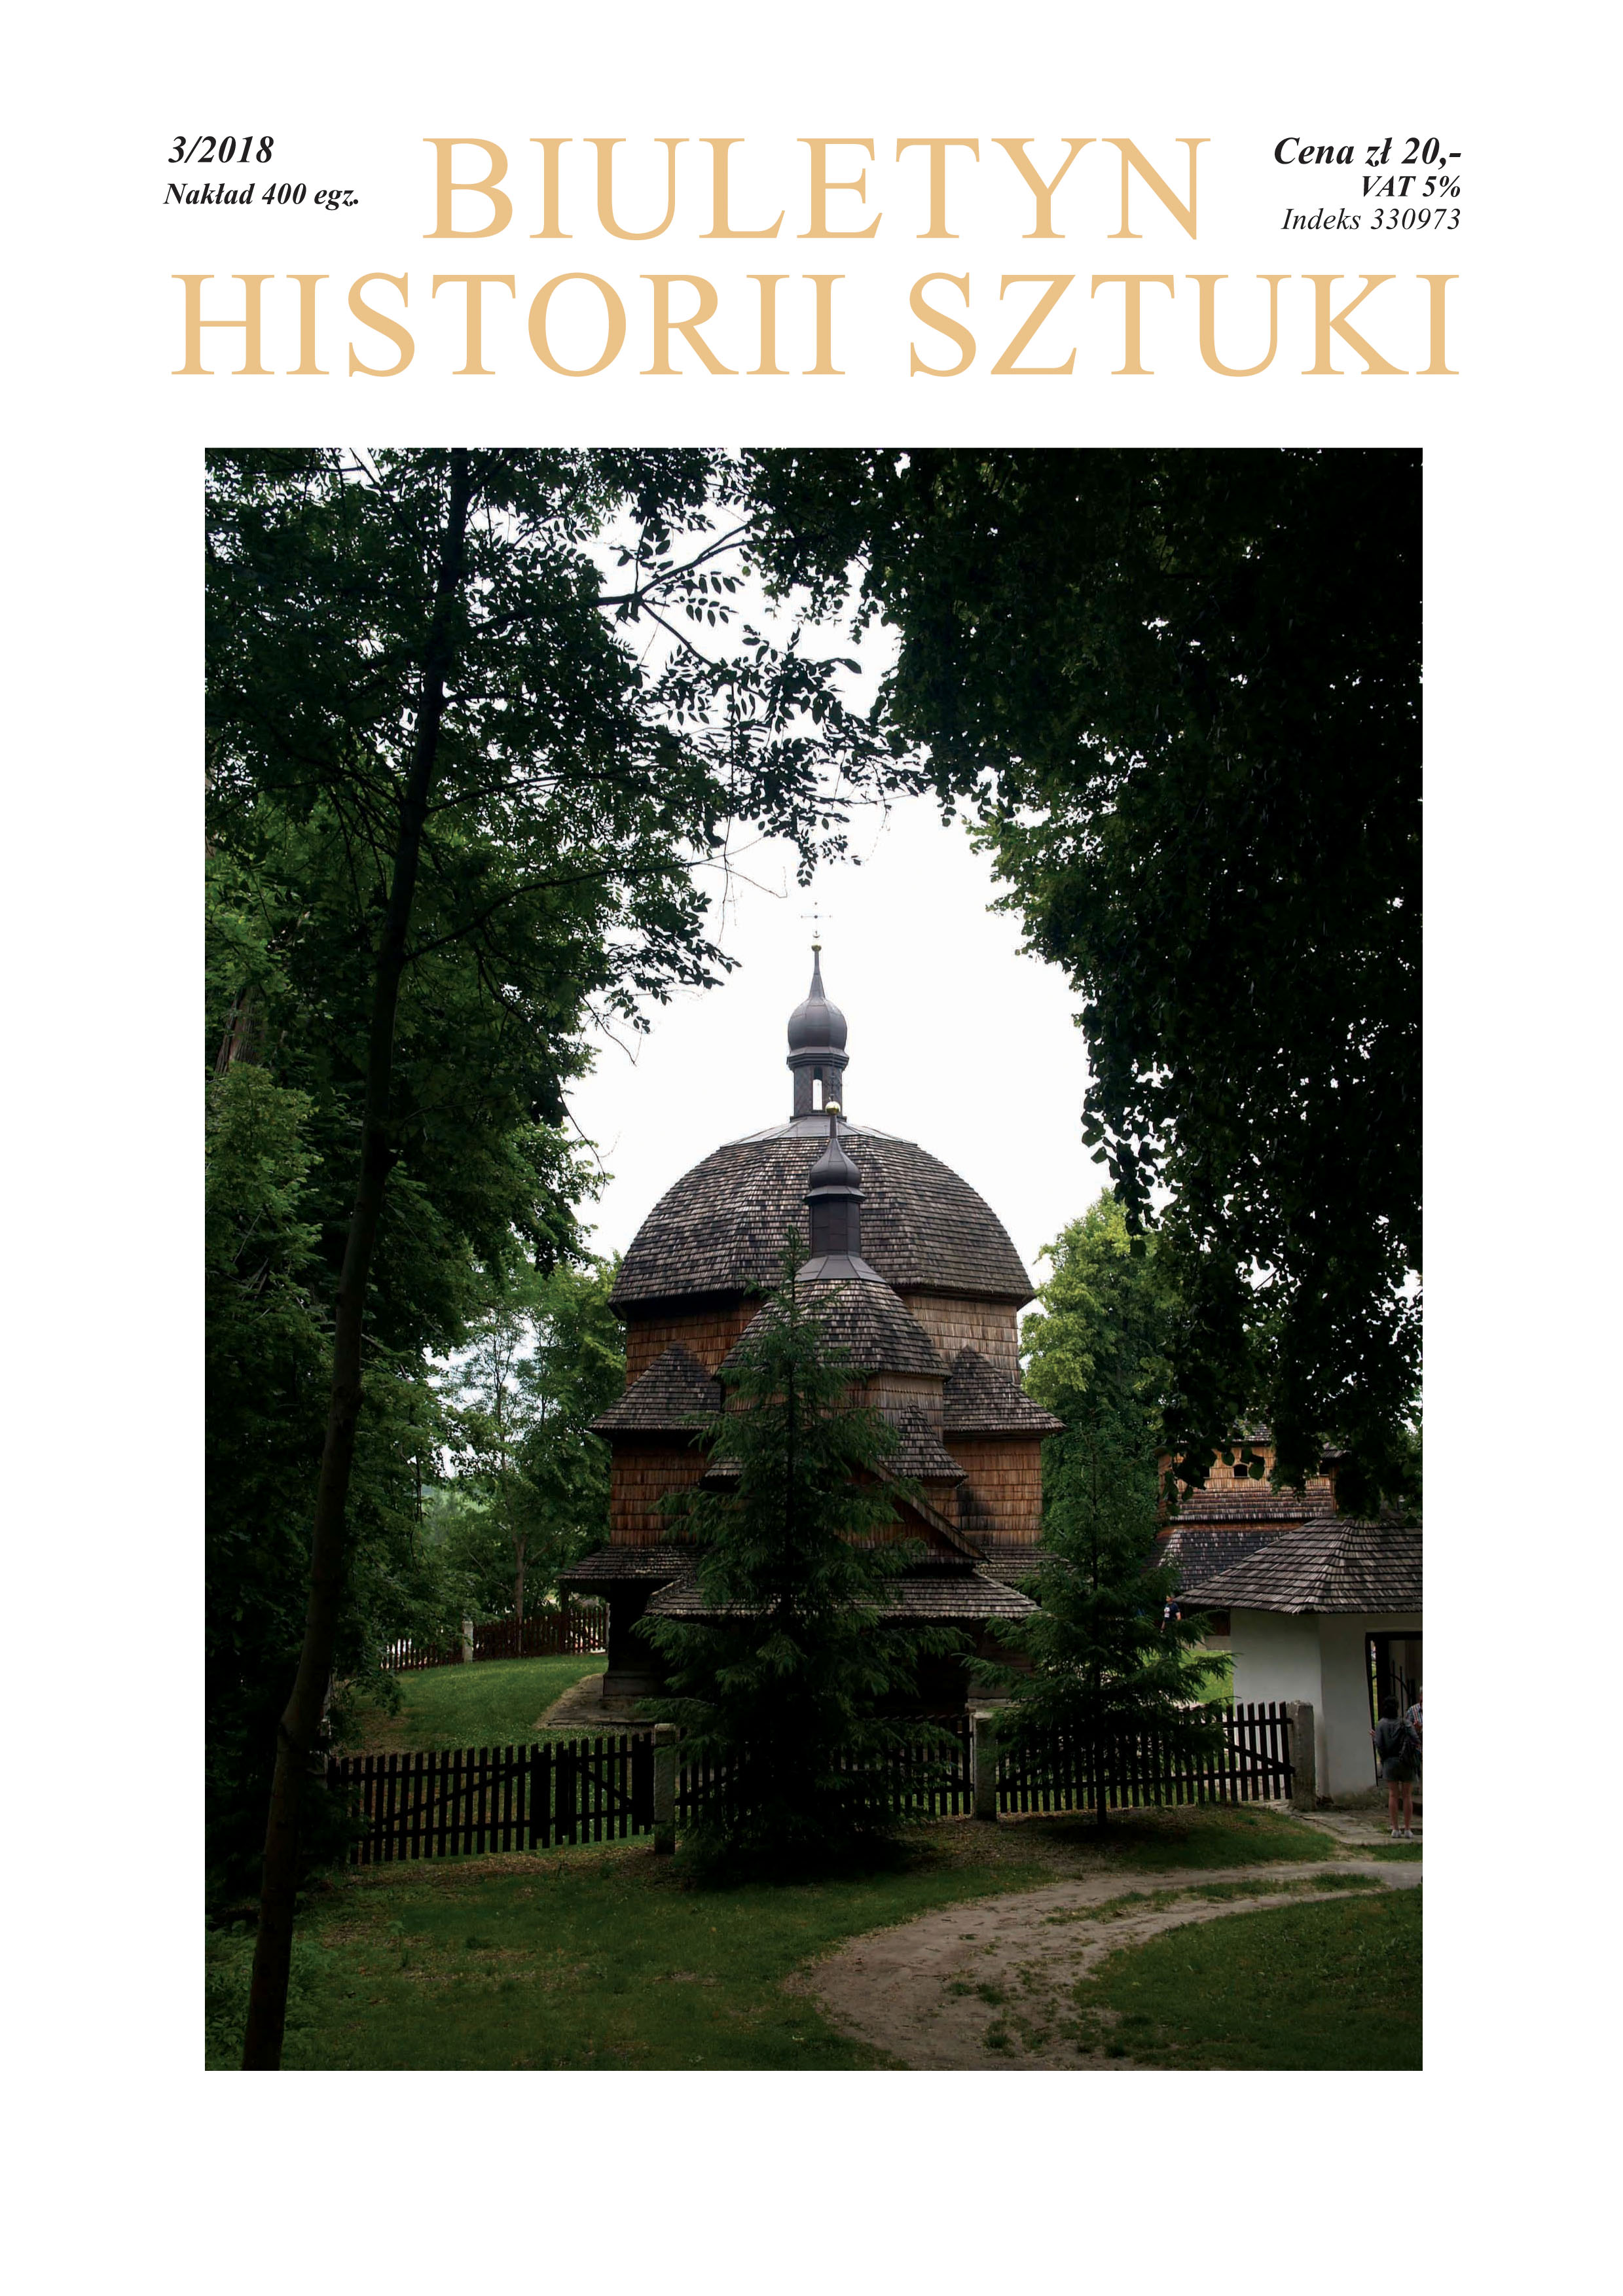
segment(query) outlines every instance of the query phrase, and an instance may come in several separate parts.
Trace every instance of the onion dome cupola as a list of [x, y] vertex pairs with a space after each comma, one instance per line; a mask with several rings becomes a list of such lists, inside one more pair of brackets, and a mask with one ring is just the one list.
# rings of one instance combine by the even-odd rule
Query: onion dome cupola
[[791, 1014], [787, 1031], [788, 1051], [787, 1063], [794, 1076], [794, 1119], [814, 1116], [828, 1106], [843, 1103], [842, 1078], [849, 1059], [845, 1050], [847, 1026], [844, 1014], [828, 999], [820, 974], [820, 943], [812, 943], [813, 975], [807, 996]]
[[800, 1271], [802, 1280], [840, 1279], [880, 1283], [884, 1280], [861, 1254], [861, 1206], [863, 1197], [859, 1169], [837, 1137], [838, 1103], [834, 1102], [828, 1110], [828, 1136], [826, 1146], [811, 1170], [805, 1199], [809, 1211], [811, 1257]]

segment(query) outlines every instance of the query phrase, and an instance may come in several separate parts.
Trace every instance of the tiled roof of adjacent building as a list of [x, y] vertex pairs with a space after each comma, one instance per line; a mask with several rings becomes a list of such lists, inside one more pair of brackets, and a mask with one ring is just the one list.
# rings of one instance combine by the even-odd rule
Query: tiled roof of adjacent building
[[612, 1407], [591, 1423], [595, 1432], [669, 1432], [688, 1431], [720, 1412], [722, 1396], [717, 1381], [686, 1347], [677, 1343], [668, 1347]]
[[[887, 1284], [856, 1281], [802, 1278], [799, 1292], [808, 1313], [816, 1316], [831, 1345], [844, 1350], [859, 1374], [890, 1371], [944, 1380], [946, 1367], [924, 1329]], [[763, 1323], [780, 1316], [776, 1302], [768, 1302], [723, 1362], [723, 1371], [734, 1364]]]
[[943, 1393], [944, 1434], [951, 1435], [1050, 1434], [1063, 1431], [1064, 1422], [1035, 1403], [1010, 1377], [974, 1348], [965, 1348], [954, 1357]]
[[1158, 1540], [1149, 1560], [1154, 1567], [1176, 1569], [1181, 1589], [1217, 1575], [1247, 1558], [1256, 1549], [1284, 1535], [1280, 1529], [1179, 1524], [1165, 1538]]
[[[611, 1300], [618, 1310], [685, 1295], [768, 1289], [779, 1282], [787, 1236], [808, 1237], [805, 1194], [809, 1170], [827, 1144], [827, 1133], [787, 1126], [719, 1148], [675, 1184], [645, 1220], [623, 1260]], [[914, 1144], [842, 1124], [839, 1136], [861, 1173], [861, 1254], [891, 1286], [1024, 1303], [1034, 1296], [1031, 1281], [1001, 1222], [976, 1192], [946, 1165]]]
[[558, 1574], [558, 1584], [564, 1588], [579, 1587], [590, 1592], [614, 1582], [632, 1580], [670, 1580], [692, 1565], [693, 1550], [690, 1545], [664, 1544], [643, 1546], [618, 1545], [601, 1547]]
[[1199, 1605], [1292, 1613], [1404, 1612], [1421, 1610], [1421, 1529], [1339, 1517], [1283, 1531], [1260, 1541], [1253, 1553], [1219, 1574], [1183, 1587], [1184, 1600]]
[[[945, 1623], [1026, 1617], [1036, 1607], [1027, 1598], [976, 1567], [965, 1570], [921, 1571], [899, 1577], [890, 1582], [878, 1606], [884, 1616], [892, 1620]], [[689, 1570], [659, 1591], [647, 1605], [649, 1616], [700, 1620], [747, 1614], [743, 1606], [722, 1606], [708, 1602], [701, 1590], [696, 1573]]]
[[1174, 1521], [1182, 1523], [1285, 1525], [1334, 1514], [1334, 1494], [1327, 1484], [1317, 1489], [1275, 1489], [1265, 1480], [1250, 1477], [1223, 1481], [1212, 1480], [1179, 1496]]

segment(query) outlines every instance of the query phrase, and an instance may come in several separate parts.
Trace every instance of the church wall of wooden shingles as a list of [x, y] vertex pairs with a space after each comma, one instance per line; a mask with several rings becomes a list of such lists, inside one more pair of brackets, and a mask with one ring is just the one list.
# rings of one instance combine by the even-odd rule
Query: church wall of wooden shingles
[[680, 1342], [713, 1374], [758, 1313], [762, 1303], [756, 1298], [732, 1302], [719, 1302], [675, 1312], [628, 1318], [626, 1329], [627, 1384], [634, 1384], [671, 1344]]
[[939, 1435], [943, 1422], [942, 1381], [895, 1373], [874, 1374], [853, 1390], [854, 1399], [876, 1409], [903, 1408], [919, 1413]]
[[670, 1493], [688, 1488], [699, 1480], [709, 1463], [706, 1452], [674, 1439], [665, 1443], [617, 1442], [613, 1464], [610, 1505], [610, 1538], [613, 1545], [655, 1546], [673, 1536], [671, 1518], [660, 1503]]
[[982, 1437], [950, 1435], [945, 1439], [952, 1455], [964, 1468], [968, 1480], [958, 1490], [959, 1521], [971, 1537], [1035, 1543], [1040, 1535], [1042, 1496], [1041, 1443], [1029, 1437]]
[[964, 1347], [974, 1347], [1011, 1378], [1018, 1379], [1017, 1312], [1013, 1304], [918, 1292], [900, 1292], [903, 1303], [927, 1333], [945, 1362], [950, 1362]]

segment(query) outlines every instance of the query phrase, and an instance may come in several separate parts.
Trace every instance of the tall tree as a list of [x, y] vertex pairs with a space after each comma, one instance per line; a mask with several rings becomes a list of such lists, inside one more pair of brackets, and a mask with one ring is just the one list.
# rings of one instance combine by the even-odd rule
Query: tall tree
[[794, 1278], [792, 1259], [786, 1282], [753, 1324], [727, 1375], [727, 1409], [709, 1438], [714, 1457], [737, 1466], [734, 1488], [691, 1495], [680, 1527], [694, 1542], [700, 1619], [648, 1619], [641, 1626], [667, 1663], [671, 1694], [650, 1709], [683, 1727], [687, 1759], [722, 1769], [726, 1789], [704, 1800], [691, 1826], [701, 1862], [723, 1871], [779, 1876], [828, 1869], [859, 1854], [895, 1830], [886, 1798], [870, 1769], [910, 1726], [882, 1709], [912, 1692], [918, 1656], [957, 1649], [952, 1630], [903, 1630], [886, 1623], [886, 1598], [908, 1555], [890, 1495], [873, 1475], [895, 1448], [895, 1431], [873, 1409], [852, 1401], [853, 1370]]
[[1207, 1658], [1199, 1650], [1207, 1623], [1198, 1613], [1182, 1616], [1172, 1601], [1177, 1574], [1149, 1567], [1155, 1518], [1153, 1464], [1146, 1488], [1140, 1463], [1123, 1444], [1120, 1428], [1101, 1414], [1046, 1444], [1043, 1547], [1028, 1589], [1039, 1596], [1039, 1609], [1007, 1628], [1007, 1637], [1030, 1661], [1030, 1673], [982, 1664], [981, 1674], [1012, 1697], [1001, 1730], [1012, 1748], [1039, 1755], [1057, 1742], [1093, 1751], [1094, 1811], [1100, 1825], [1107, 1824], [1108, 1774], [1135, 1739], [1150, 1735], [1176, 1758], [1215, 1753], [1221, 1742]]
[[1150, 1567], [1158, 1523], [1158, 1453], [1161, 1447], [1178, 1304], [1155, 1236], [1134, 1242], [1121, 1203], [1108, 1191], [1044, 1252], [1052, 1269], [1022, 1331], [1028, 1390], [1067, 1423], [1043, 1445], [1044, 1541], [1031, 1583], [1042, 1608], [1009, 1631], [1033, 1669], [990, 1674], [1015, 1700], [1005, 1726], [1010, 1744], [1036, 1751], [1058, 1738], [1096, 1750], [1094, 1814], [1107, 1822], [1106, 1763], [1124, 1741], [1151, 1733], [1175, 1753], [1214, 1751], [1218, 1739], [1209, 1711], [1208, 1660], [1197, 1652], [1205, 1621], [1178, 1617], [1170, 1600], [1176, 1575]]
[[1308, 1473], [1327, 1438], [1347, 1452], [1341, 1488], [1355, 1507], [1407, 1488], [1419, 1351], [1420, 457], [1410, 450], [1228, 452], [936, 450], [771, 452], [754, 458], [758, 502], [779, 584], [804, 583], [822, 611], [842, 607], [853, 562], [860, 568], [859, 621], [881, 615], [901, 637], [877, 720], [900, 745], [927, 743], [943, 802], [968, 804], [1034, 949], [1064, 967], [1078, 992], [1092, 1071], [1083, 1120], [1136, 1231], [1159, 1226], [1182, 1296], [1169, 1428], [1190, 1477], [1199, 1480], [1243, 1411], [1261, 1406], [1273, 1425], [1281, 1477]]
[[[279, 1081], [270, 1066], [240, 1056], [208, 1082], [205, 1210], [206, 1530], [205, 1701], [207, 1869], [211, 1898], [235, 1904], [252, 1885], [264, 1841], [265, 1800], [277, 1725], [300, 1648], [308, 1570], [310, 1496], [320, 1455], [330, 1377], [331, 1292], [322, 1225], [331, 1201], [316, 1144], [323, 1133], [317, 1093]], [[442, 1573], [423, 1539], [418, 1496], [449, 1431], [425, 1365], [395, 1344], [375, 1355], [359, 1425], [350, 1490], [349, 1575], [334, 1665], [341, 1687], [330, 1718], [342, 1730], [351, 1693], [377, 1679], [388, 1642], [403, 1634], [434, 1642], [449, 1631]], [[218, 870], [210, 870], [210, 943], [237, 944], [243, 918], [224, 900]]]
[[1021, 1322], [1021, 1343], [1027, 1391], [1072, 1428], [1098, 1425], [1115, 1455], [1129, 1464], [1141, 1505], [1146, 1494], [1153, 1526], [1158, 1454], [1163, 1449], [1179, 1303], [1157, 1235], [1135, 1241], [1119, 1198], [1108, 1188], [1039, 1256], [1049, 1266], [1034, 1308]]
[[[562, 1090], [584, 1061], [581, 1029], [595, 1004], [637, 1019], [641, 999], [715, 977], [694, 867], [723, 851], [729, 822], [740, 816], [800, 840], [805, 859], [840, 844], [844, 806], [875, 759], [874, 743], [839, 709], [834, 665], [746, 629], [729, 646], [726, 514], [736, 485], [722, 458], [705, 454], [455, 450], [357, 455], [298, 451], [211, 455], [208, 502], [209, 825], [213, 852], [243, 877], [274, 963], [256, 967], [251, 932], [216, 1054], [226, 1068], [286, 1043], [276, 1008], [291, 981], [300, 1028], [293, 1064], [311, 1073], [320, 1171], [335, 1197], [322, 1225], [332, 1366], [309, 1537], [309, 1585], [298, 1668], [278, 1726], [245, 2060], [254, 2069], [278, 2064], [298, 1869], [301, 1794], [333, 1671], [351, 1551], [350, 1493], [373, 1367], [420, 1348], [425, 1324], [457, 1336], [458, 1274], [531, 1255], [546, 1265], [575, 1247]], [[656, 627], [666, 650], [647, 665], [631, 647]]]

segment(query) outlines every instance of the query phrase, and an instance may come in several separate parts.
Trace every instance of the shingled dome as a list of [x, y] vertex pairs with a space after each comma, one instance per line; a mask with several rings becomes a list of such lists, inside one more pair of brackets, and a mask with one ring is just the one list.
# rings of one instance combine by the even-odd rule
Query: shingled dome
[[[721, 1146], [678, 1181], [648, 1215], [626, 1255], [611, 1300], [617, 1310], [697, 1293], [771, 1289], [779, 1281], [787, 1234], [806, 1235], [805, 1198], [811, 1169], [828, 1145], [826, 1119], [787, 1125]], [[1034, 1296], [1034, 1286], [1002, 1224], [978, 1193], [941, 1160], [910, 1142], [841, 1123], [839, 1138], [861, 1174], [862, 1255], [889, 1286], [1024, 1304]]]
[[[794, 1112], [789, 1121], [722, 1145], [675, 1183], [644, 1222], [623, 1260], [611, 1303], [621, 1313], [706, 1294], [770, 1291], [780, 1282], [786, 1242], [792, 1236], [828, 1258], [817, 1273], [863, 1275], [899, 1290], [1022, 1306], [1035, 1295], [1029, 1276], [1001, 1221], [979, 1194], [946, 1165], [915, 1144], [875, 1128], [848, 1125], [844, 1115], [846, 1021], [826, 996], [815, 944], [812, 990], [790, 1018], [788, 1064], [794, 1077]], [[817, 1195], [860, 1206], [860, 1245], [834, 1234], [839, 1220], [825, 1218], [829, 1235], [813, 1240], [806, 1200], [815, 1166]]]

